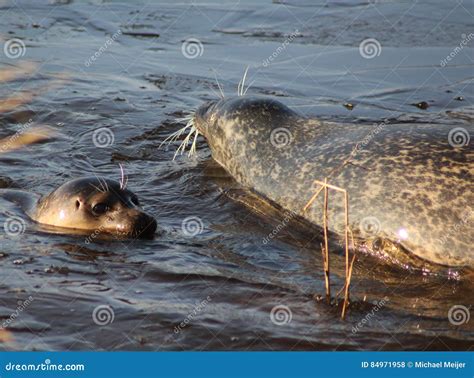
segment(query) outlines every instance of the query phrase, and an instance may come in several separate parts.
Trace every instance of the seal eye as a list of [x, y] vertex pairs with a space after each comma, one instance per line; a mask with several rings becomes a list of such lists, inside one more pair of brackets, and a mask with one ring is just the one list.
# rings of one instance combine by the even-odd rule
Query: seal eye
[[139, 201], [137, 196], [133, 195], [131, 198], [131, 202], [136, 206], [139, 206]]
[[107, 204], [103, 203], [99, 203], [95, 205], [94, 206], [92, 210], [95, 214], [103, 214], [109, 210], [109, 208]]
[[372, 246], [373, 244], [373, 249], [377, 251], [381, 251], [383, 247], [383, 240], [381, 238], [377, 238], [373, 241]]

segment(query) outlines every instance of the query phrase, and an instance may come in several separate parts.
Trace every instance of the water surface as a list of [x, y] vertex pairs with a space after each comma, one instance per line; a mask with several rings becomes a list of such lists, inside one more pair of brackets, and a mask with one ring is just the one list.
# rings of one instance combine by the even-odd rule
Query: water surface
[[[274, 96], [304, 115], [352, 123], [409, 122], [449, 123], [472, 131], [474, 90], [472, 41], [468, 42], [444, 67], [442, 62], [472, 31], [473, 2], [336, 1], [331, 3], [306, 1], [176, 2], [135, 2], [1, 1], [0, 6], [0, 36], [2, 43], [17, 37], [26, 44], [22, 55], [14, 59], [0, 53], [0, 70], [5, 71], [31, 63], [22, 74], [0, 86], [1, 99], [19, 95], [19, 103], [0, 114], [0, 138], [12, 135], [30, 121], [51, 127], [57, 135], [49, 141], [0, 156], [0, 186], [14, 188], [45, 194], [68, 179], [96, 174], [119, 180], [119, 162], [129, 176], [129, 188], [137, 193], [146, 210], [155, 215], [163, 232], [152, 240], [99, 240], [89, 244], [83, 236], [46, 233], [27, 219], [18, 207], [1, 199], [0, 224], [17, 215], [26, 221], [24, 232], [17, 236], [0, 233], [0, 317], [6, 321], [29, 296], [32, 300], [7, 327], [14, 339], [2, 345], [3, 349], [54, 350], [468, 350], [474, 343], [473, 321], [455, 326], [447, 314], [454, 306], [472, 307], [473, 287], [470, 279], [459, 280], [390, 268], [374, 259], [362, 259], [356, 264], [352, 284], [352, 305], [345, 321], [339, 319], [340, 309], [313, 298], [325, 292], [319, 241], [288, 226], [267, 243], [263, 240], [284, 220], [275, 216], [258, 216], [231, 198], [240, 189], [211, 158], [205, 139], [199, 139], [197, 156], [172, 158], [178, 143], [159, 149], [160, 143], [180, 126], [172, 123], [204, 102], [218, 97], [217, 77], [226, 95], [237, 94], [237, 85], [248, 65], [249, 94]], [[381, 44], [377, 56], [367, 60], [359, 53], [360, 42], [373, 37]], [[344, 258], [336, 253], [332, 261], [333, 283], [338, 288], [343, 285]], [[93, 313], [100, 305], [113, 310], [113, 321], [94, 322]], [[193, 236], [183, 232], [182, 224], [191, 217], [202, 223], [202, 231]], [[105, 147], [98, 147], [93, 138], [103, 128], [107, 129]], [[183, 53], [183, 43], [195, 38], [197, 51]], [[276, 308], [283, 317], [271, 320]], [[414, 105], [423, 102], [430, 106], [424, 110]]]

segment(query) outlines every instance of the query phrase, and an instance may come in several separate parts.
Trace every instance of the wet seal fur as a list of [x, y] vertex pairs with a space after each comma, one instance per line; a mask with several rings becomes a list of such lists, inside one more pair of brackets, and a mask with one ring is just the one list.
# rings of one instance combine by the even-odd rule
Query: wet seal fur
[[[347, 190], [349, 194], [350, 228], [354, 235], [358, 249], [383, 257], [407, 267], [426, 263], [455, 267], [474, 266], [474, 237], [472, 229], [474, 195], [472, 191], [473, 153], [469, 148], [453, 148], [448, 141], [449, 125], [429, 124], [385, 124], [375, 130], [373, 125], [343, 124], [304, 118], [284, 105], [272, 99], [245, 96], [222, 99], [205, 104], [198, 109], [193, 120], [194, 127], [207, 139], [213, 157], [237, 182], [282, 208], [293, 213], [318, 226], [322, 226], [323, 213], [322, 196], [304, 213], [303, 208], [318, 187], [313, 181], [328, 178], [328, 183]], [[329, 231], [342, 236], [344, 229], [344, 215], [343, 198], [336, 195], [329, 200]]]
[[116, 181], [95, 177], [86, 177], [72, 180], [65, 183], [44, 197], [33, 197], [30, 193], [13, 190], [5, 190], [0, 193], [2, 197], [20, 204], [28, 216], [34, 221], [40, 224], [59, 228], [66, 234], [70, 230], [82, 232], [89, 232], [111, 234], [126, 237], [151, 237], [157, 229], [157, 223], [155, 219], [141, 209], [137, 196], [132, 192]]

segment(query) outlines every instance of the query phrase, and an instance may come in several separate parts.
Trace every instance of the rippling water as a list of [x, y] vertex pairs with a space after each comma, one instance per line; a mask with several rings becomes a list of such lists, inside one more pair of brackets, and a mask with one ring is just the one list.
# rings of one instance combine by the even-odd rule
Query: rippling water
[[[233, 199], [244, 194], [211, 158], [205, 139], [199, 139], [197, 156], [172, 158], [178, 144], [158, 149], [161, 142], [180, 126], [172, 123], [207, 100], [217, 98], [216, 75], [226, 94], [234, 94], [245, 69], [249, 65], [249, 93], [275, 96], [303, 114], [338, 121], [373, 124], [387, 118], [394, 122], [448, 122], [472, 131], [474, 89], [472, 39], [450, 56], [472, 33], [472, 2], [372, 2], [356, 1], [318, 2], [304, 1], [269, 1], [156, 3], [0, 1], [0, 41], [4, 47], [13, 39], [20, 39], [26, 46], [0, 54], [0, 72], [17, 74], [1, 84], [0, 138], [12, 135], [31, 121], [54, 129], [54, 137], [43, 143], [0, 155], [0, 186], [45, 194], [68, 179], [96, 174], [119, 180], [121, 162], [129, 177], [129, 188], [137, 193], [146, 210], [155, 215], [163, 232], [151, 240], [130, 241], [102, 240], [87, 244], [83, 236], [48, 234], [28, 220], [18, 236], [0, 233], [0, 316], [13, 338], [1, 345], [3, 349], [78, 350], [187, 350], [191, 349], [288, 350], [406, 350], [417, 349], [468, 350], [474, 342], [473, 322], [447, 316], [464, 305], [463, 317], [472, 313], [473, 284], [469, 277], [459, 280], [394, 269], [367, 258], [357, 261], [352, 282], [352, 302], [346, 321], [339, 320], [340, 309], [313, 298], [325, 292], [319, 243], [288, 225], [267, 243], [262, 240], [285, 220], [276, 214], [257, 215]], [[27, 219], [17, 206], [1, 199], [0, 224], [15, 216]], [[337, 288], [343, 285], [344, 261], [337, 253], [332, 259], [333, 282]], [[375, 51], [359, 52], [361, 41], [376, 38]], [[183, 232], [183, 221], [196, 220], [197, 234]], [[93, 320], [93, 312], [103, 311], [103, 318]]]

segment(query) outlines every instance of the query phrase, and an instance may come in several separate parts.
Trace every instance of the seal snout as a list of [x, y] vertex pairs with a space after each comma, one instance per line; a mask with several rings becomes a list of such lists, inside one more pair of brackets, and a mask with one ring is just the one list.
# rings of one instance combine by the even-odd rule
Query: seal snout
[[151, 216], [145, 213], [141, 213], [139, 217], [137, 218], [134, 229], [134, 236], [141, 237], [151, 237], [155, 232], [157, 228], [157, 223], [155, 219]]
[[194, 124], [200, 133], [206, 136], [206, 132], [211, 122], [211, 117], [215, 110], [216, 104], [219, 102], [214, 100], [207, 102], [199, 107], [195, 113], [194, 118]]
[[196, 117], [200, 118], [204, 120], [208, 117], [209, 111], [211, 111], [214, 106], [217, 102], [218, 101], [210, 101], [202, 105], [197, 109], [196, 113]]
[[151, 237], [155, 232], [157, 228], [157, 223], [155, 218], [144, 212], [137, 209], [130, 209], [127, 213], [122, 215], [122, 222], [117, 224], [116, 231], [121, 234], [128, 235], [132, 237], [145, 238]]

